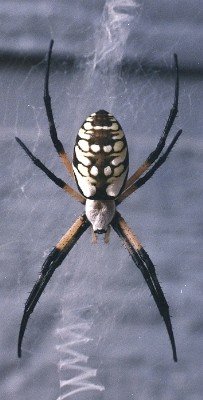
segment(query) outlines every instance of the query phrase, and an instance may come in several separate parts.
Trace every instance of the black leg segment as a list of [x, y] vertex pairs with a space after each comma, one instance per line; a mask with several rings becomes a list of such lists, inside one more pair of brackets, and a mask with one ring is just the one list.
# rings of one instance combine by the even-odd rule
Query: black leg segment
[[25, 304], [24, 314], [21, 322], [18, 340], [18, 357], [21, 358], [21, 348], [25, 330], [30, 316], [34, 309], [39, 299], [50, 279], [54, 272], [61, 264], [72, 248], [80, 237], [86, 230], [90, 224], [85, 215], [80, 216], [69, 230], [62, 238], [56, 246], [51, 252], [43, 264], [41, 272], [38, 280], [35, 284]]
[[179, 75], [178, 62], [178, 58], [176, 54], [174, 54], [174, 58], [176, 73], [175, 89], [174, 100], [173, 105], [170, 111], [169, 116], [167, 121], [162, 135], [158, 143], [156, 148], [148, 157], [146, 161], [148, 164], [152, 164], [159, 156], [165, 145], [166, 140], [172, 126], [177, 115], [178, 111], [179, 88]]
[[83, 196], [75, 190], [69, 185], [61, 179], [59, 178], [44, 165], [39, 159], [35, 157], [23, 142], [17, 137], [16, 136], [16, 140], [37, 167], [41, 169], [55, 184], [61, 188], [72, 197], [83, 204], [85, 203], [85, 200]]
[[117, 211], [116, 214], [111, 224], [113, 228], [122, 240], [123, 240], [124, 244], [136, 265], [140, 270], [148, 286], [160, 313], [164, 320], [171, 344], [173, 353], [173, 358], [176, 363], [177, 361], [177, 357], [175, 341], [169, 312], [169, 307], [166, 300], [161, 287], [157, 278], [154, 266], [148, 255], [133, 233]]
[[182, 132], [182, 130], [179, 130], [164, 153], [163, 153], [151, 168], [145, 175], [137, 180], [133, 186], [137, 189], [139, 188], [147, 182], [153, 175], [156, 171], [166, 160], [166, 159], [177, 141]]
[[55, 184], [61, 188], [63, 188], [67, 185], [66, 184], [63, 180], [59, 178], [46, 167], [39, 159], [35, 157], [23, 142], [17, 137], [15, 138], [18, 143], [23, 149], [33, 162], [36, 166], [42, 170]]
[[61, 141], [58, 138], [55, 124], [52, 109], [51, 102], [51, 98], [49, 94], [49, 80], [50, 70], [51, 58], [52, 50], [54, 42], [55, 41], [51, 40], [50, 43], [47, 61], [46, 73], [45, 77], [44, 90], [44, 100], [49, 126], [50, 135], [55, 148], [61, 160], [65, 166], [68, 171], [68, 172], [73, 178], [73, 172], [72, 165], [65, 151]]
[[58, 138], [53, 115], [51, 104], [51, 98], [49, 94], [49, 83], [50, 67], [52, 50], [54, 42], [55, 41], [51, 40], [50, 43], [48, 55], [46, 73], [45, 77], [44, 92], [44, 101], [48, 120], [49, 124], [50, 134], [52, 141], [56, 149], [56, 150], [59, 154], [65, 152], [63, 146], [61, 142]]

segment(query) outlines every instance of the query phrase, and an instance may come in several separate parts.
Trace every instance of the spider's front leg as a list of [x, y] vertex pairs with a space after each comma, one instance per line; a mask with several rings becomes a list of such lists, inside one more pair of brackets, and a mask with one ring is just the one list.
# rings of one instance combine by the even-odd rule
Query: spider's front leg
[[161, 287], [157, 278], [155, 269], [153, 264], [148, 255], [135, 235], [118, 212], [116, 212], [115, 216], [111, 224], [113, 228], [119, 236], [124, 242], [125, 246], [129, 252], [133, 260], [136, 265], [140, 270], [149, 288], [158, 308], [160, 313], [164, 320], [171, 344], [173, 353], [173, 358], [176, 363], [177, 361], [177, 357], [175, 341], [169, 312], [169, 307], [165, 298]]
[[26, 302], [23, 317], [21, 323], [19, 335], [18, 340], [18, 357], [21, 357], [21, 347], [24, 334], [29, 318], [46, 286], [54, 272], [57, 267], [60, 266], [63, 261], [69, 252], [80, 237], [86, 230], [90, 224], [85, 215], [81, 215], [75, 222], [72, 226], [61, 239], [54, 248], [46, 259], [44, 263], [38, 280], [35, 284]]
[[152, 151], [144, 162], [127, 181], [125, 188], [125, 190], [127, 189], [137, 181], [143, 173], [145, 173], [149, 168], [158, 158], [165, 146], [166, 140], [171, 129], [178, 112], [179, 87], [179, 75], [178, 58], [176, 54], [174, 54], [174, 60], [176, 73], [175, 84], [175, 88], [174, 99], [172, 107], [170, 111], [169, 116], [165, 125], [163, 133], [155, 149], [155, 150]]
[[50, 70], [51, 60], [52, 50], [54, 42], [55, 41], [51, 40], [48, 53], [46, 70], [44, 86], [44, 102], [46, 110], [49, 126], [50, 135], [55, 148], [62, 162], [71, 176], [74, 177], [73, 173], [72, 164], [64, 149], [62, 142], [58, 139], [57, 132], [55, 124], [52, 110], [51, 99], [49, 92], [49, 80]]
[[42, 170], [48, 177], [50, 179], [58, 186], [61, 188], [72, 197], [83, 204], [85, 203], [85, 200], [83, 196], [75, 190], [69, 185], [61, 179], [59, 178], [42, 163], [39, 159], [35, 157], [23, 142], [17, 137], [16, 136], [16, 140], [30, 158], [38, 168]]
[[176, 133], [176, 134], [171, 142], [168, 146], [166, 150], [158, 159], [145, 175], [141, 177], [133, 184], [121, 193], [118, 197], [116, 201], [117, 206], [119, 204], [147, 182], [161, 166], [166, 160], [169, 154], [173, 148], [177, 141], [179, 137], [182, 133], [182, 129]]

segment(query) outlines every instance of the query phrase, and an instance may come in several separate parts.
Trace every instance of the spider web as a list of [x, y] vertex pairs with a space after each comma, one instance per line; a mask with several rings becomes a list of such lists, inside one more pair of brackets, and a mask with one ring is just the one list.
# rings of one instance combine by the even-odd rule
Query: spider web
[[[74, 299], [73, 293], [65, 297], [62, 309], [63, 325], [59, 332], [61, 343], [58, 347], [61, 356], [59, 364], [60, 386], [61, 393], [57, 400], [63, 400], [70, 397], [79, 399], [82, 393], [81, 399], [85, 398], [84, 393], [88, 392], [88, 398], [95, 399], [103, 398], [102, 392], [105, 390], [105, 386], [98, 382], [97, 372], [102, 380], [102, 370], [101, 372], [102, 358], [98, 360], [98, 354], [100, 353], [101, 341], [109, 340], [112, 321], [109, 317], [109, 312], [103, 312], [104, 324], [107, 328], [102, 329], [99, 315], [101, 315], [104, 302], [100, 295], [98, 299], [92, 296], [79, 296], [79, 304], [74, 307], [70, 310], [70, 305]], [[107, 95], [109, 84], [113, 91], [115, 87], [115, 77], [113, 72], [116, 66], [120, 64], [123, 56], [123, 48], [128, 36], [128, 32], [125, 27], [125, 24], [129, 25], [132, 20], [136, 23], [139, 16], [137, 9], [137, 5], [133, 0], [126, 1], [124, 7], [122, 1], [106, 1], [100, 23], [102, 28], [99, 35], [95, 36], [95, 47], [90, 60], [87, 64], [84, 76], [83, 90], [80, 96], [80, 104], [86, 105], [85, 97], [91, 100], [93, 92], [95, 98], [95, 85], [100, 98], [96, 109], [103, 108], [103, 99], [107, 99], [105, 106], [111, 112], [117, 94], [113, 93]], [[93, 280], [93, 287], [97, 286], [98, 294], [102, 288], [103, 284], [98, 285], [89, 275], [86, 269], [85, 288], [78, 291], [83, 294], [86, 290], [86, 284], [88, 281], [88, 289]], [[102, 267], [105, 261], [104, 255], [100, 248], [99, 253]], [[91, 251], [93, 260], [98, 259], [98, 248], [95, 253]], [[105, 74], [111, 72], [107, 79], [105, 79]], [[95, 326], [100, 327], [99, 332], [95, 330]], [[90, 358], [86, 355], [89, 347]], [[126, 87], [124, 83], [120, 82], [122, 87]], [[102, 78], [102, 85], [98, 85]], [[73, 317], [74, 322], [70, 323]], [[83, 115], [85, 115], [85, 109]]]
[[[152, 326], [157, 314], [144, 283], [136, 271], [132, 270], [131, 262], [115, 235], [111, 235], [110, 246], [105, 246], [102, 241], [96, 246], [91, 245], [91, 235], [88, 231], [80, 240], [59, 270], [54, 275], [28, 326], [22, 352], [28, 352], [42, 360], [46, 353], [46, 364], [53, 362], [53, 357], [58, 368], [51, 397], [47, 397], [43, 384], [36, 388], [33, 397], [83, 400], [119, 398], [115, 395], [122, 389], [122, 382], [118, 382], [117, 392], [110, 391], [118, 377], [124, 374], [126, 364], [121, 360], [126, 354], [124, 350], [127, 342], [134, 353], [134, 364], [129, 373], [133, 376], [135, 363], [139, 371], [135, 381], [142, 399], [149, 397], [149, 392], [138, 383], [145, 381], [145, 372], [140, 372], [139, 363], [143, 354], [151, 354], [153, 347], [157, 355], [161, 347], [166, 359], [170, 357], [162, 326]], [[140, 24], [144, 3], [135, 1], [108, 0], [105, 4], [99, 25], [100, 29], [90, 41], [86, 59], [76, 68], [71, 70], [66, 60], [62, 63], [53, 59], [50, 86], [54, 114], [59, 136], [71, 156], [76, 133], [86, 116], [102, 107], [115, 114], [126, 132], [130, 151], [131, 171], [136, 168], [157, 142], [173, 98], [173, 77], [171, 72], [161, 75], [158, 68], [142, 70], [140, 54], [147, 54], [148, 49], [139, 43], [139, 38], [134, 38], [137, 61], [132, 70], [126, 71], [123, 57], [132, 40], [131, 31], [136, 24]], [[3, 143], [5, 147], [4, 158], [10, 158], [9, 174], [14, 185], [7, 198], [14, 220], [12, 234], [7, 242], [2, 244], [12, 250], [15, 255], [12, 272], [14, 277], [17, 263], [17, 288], [18, 309], [22, 310], [26, 289], [31, 287], [42, 264], [52, 247], [82, 211], [81, 207], [68, 198], [38, 171], [13, 141], [11, 147], [12, 152], [8, 151], [7, 136], [10, 132], [5, 129]], [[33, 66], [25, 65], [25, 70], [21, 72], [22, 65], [18, 68], [18, 61], [12, 65], [8, 64], [9, 78], [5, 89], [4, 126], [15, 126], [15, 132], [42, 161], [61, 178], [71, 183], [58, 159], [49, 137], [48, 128], [42, 97], [45, 62], [45, 58]], [[180, 210], [178, 205], [183, 197], [183, 190], [166, 170], [162, 179], [164, 189], [160, 192], [158, 183], [149, 189], [150, 196], [147, 200], [142, 191], [136, 199], [130, 200], [125, 210], [128, 219], [135, 215], [136, 229], [147, 245], [147, 250], [158, 265], [166, 266], [165, 270], [171, 271], [166, 260], [174, 251], [178, 252], [174, 234], [162, 241], [165, 233], [158, 223], [162, 212], [162, 219], [171, 233], [175, 224], [177, 231], [181, 229], [184, 213], [176, 220]], [[191, 81], [189, 90], [182, 86], [189, 112], [185, 117], [185, 126], [190, 126], [190, 113], [198, 84]], [[202, 142], [195, 143], [182, 138], [181, 151], [194, 152], [199, 156], [202, 149]], [[162, 272], [161, 276], [170, 301], [170, 284], [174, 282], [175, 272]], [[182, 304], [182, 299], [176, 294], [187, 295], [188, 283], [186, 278], [180, 287], [174, 289], [175, 297], [174, 303]], [[168, 67], [168, 54], [173, 54], [177, 41], [162, 51], [162, 62]], [[13, 106], [15, 119], [9, 121], [8, 107], [12, 91], [17, 86]], [[168, 195], [165, 182], [170, 179], [171, 187], [175, 186], [175, 194]], [[117, 347], [121, 350], [120, 368], [114, 359]], [[129, 327], [135, 317], [137, 326], [125, 331], [123, 320]], [[151, 338], [147, 332], [148, 327], [141, 322], [140, 315], [150, 324]], [[177, 171], [181, 164], [173, 159], [173, 168]], [[169, 209], [171, 223], [165, 215], [165, 209]], [[32, 367], [32, 374], [37, 373], [38, 363]], [[183, 126], [179, 119], [176, 124], [177, 129]], [[56, 347], [57, 351], [54, 357], [50, 352]], [[15, 326], [19, 326], [19, 320], [14, 318]], [[157, 251], [162, 250], [162, 254], [157, 257]], [[175, 255], [170, 264], [175, 264]], [[156, 114], [154, 102], [158, 104]], [[118, 70], [121, 63], [124, 70]], [[110, 366], [108, 359], [114, 360]], [[190, 262], [184, 258], [187, 266]], [[183, 29], [179, 38], [185, 33]], [[167, 253], [163, 251], [168, 246]], [[126, 394], [121, 392], [124, 399]]]
[[[103, 303], [101, 294], [94, 302], [90, 295], [83, 299], [78, 293], [84, 293], [91, 284], [92, 266], [89, 260], [89, 255], [79, 242], [80, 256], [75, 260], [76, 250], [69, 257], [67, 263], [74, 272], [74, 281], [72, 285], [76, 287], [71, 288], [70, 273], [63, 270], [62, 274], [67, 290], [62, 289], [61, 304], [61, 327], [56, 329], [59, 344], [55, 345], [61, 357], [58, 366], [60, 385], [60, 400], [70, 397], [83, 399], [86, 392], [89, 399], [98, 399], [106, 387], [97, 378], [98, 366], [102, 374], [101, 362], [98, 358], [100, 343], [109, 340], [111, 327], [115, 317], [109, 315], [109, 311]], [[106, 1], [101, 20], [103, 41], [99, 36], [95, 35], [95, 46], [82, 69], [82, 75], [77, 84], [78, 76], [67, 76], [66, 70], [61, 73], [52, 61], [52, 71], [50, 79], [50, 90], [56, 124], [60, 121], [58, 128], [58, 133], [61, 138], [63, 132], [67, 132], [63, 142], [68, 150], [73, 148], [74, 136], [69, 134], [69, 125], [76, 133], [83, 120], [80, 118], [95, 110], [95, 97], [99, 93], [96, 109], [102, 108], [104, 103], [107, 110], [112, 111], [116, 97], [122, 99], [127, 92], [125, 81], [121, 76], [117, 92], [114, 69], [119, 65], [122, 59], [123, 48], [126, 42], [128, 35], [125, 25], [129, 26], [130, 22], [138, 20], [141, 8], [136, 2], [130, 0], [123, 6], [122, 1]], [[43, 221], [43, 226], [47, 228], [45, 232], [40, 231], [38, 237], [32, 238], [33, 231], [28, 234], [27, 242], [32, 244], [32, 256], [29, 263], [36, 263], [35, 259], [38, 252], [46, 258], [50, 250], [50, 243], [55, 243], [73, 219], [81, 211], [79, 206], [71, 203], [67, 214], [67, 199], [63, 200], [65, 196], [56, 190], [56, 195], [51, 198], [47, 195], [51, 184], [39, 176], [39, 172], [25, 159], [30, 168], [23, 177], [22, 183], [18, 182], [20, 190], [19, 196], [35, 199], [24, 224], [22, 230], [32, 225], [32, 220], [36, 218]], [[39, 83], [35, 89], [37, 94], [42, 93], [45, 62], [43, 60], [32, 68], [19, 86], [19, 92], [26, 86], [27, 90], [26, 100], [32, 97], [32, 102], [27, 103], [27, 110], [33, 125], [33, 130], [21, 132], [18, 125], [23, 125], [22, 117], [18, 110], [22, 104], [22, 99], [18, 101], [15, 125], [16, 129], [16, 135], [21, 137], [31, 150], [35, 154], [52, 170], [59, 176], [66, 180], [68, 179], [60, 165], [48, 135], [43, 135], [47, 130], [47, 122], [42, 101], [33, 91], [33, 82], [37, 73]], [[98, 260], [98, 252], [104, 274], [104, 267], [108, 265], [109, 257], [106, 253], [106, 247], [100, 243], [100, 249], [96, 246], [94, 250], [91, 249], [91, 237], [87, 234], [80, 240], [87, 243], [94, 260]], [[53, 232], [47, 227], [52, 226], [50, 219], [55, 215], [60, 215], [55, 196], [60, 202], [61, 215], [66, 212], [67, 221], [63, 222], [63, 217], [56, 221], [58, 225]], [[68, 126], [60, 127], [66, 119], [67, 108], [69, 113]], [[92, 286], [99, 288], [95, 274]], [[101, 279], [100, 293], [104, 283], [97, 268], [95, 269]], [[57, 291], [57, 283], [51, 282], [52, 290]], [[83, 289], [77, 288], [75, 282], [81, 282]], [[101, 326], [101, 317], [102, 313], [104, 318], [104, 327]], [[44, 190], [39, 193], [40, 180]], [[113, 90], [109, 96], [109, 84]], [[38, 180], [38, 187], [35, 189], [35, 180]], [[105, 79], [105, 74], [109, 71], [109, 77]], [[106, 280], [108, 280], [108, 269], [106, 269]], [[130, 101], [124, 106], [130, 108]], [[45, 154], [49, 155], [47, 160], [43, 158]], [[36, 321], [32, 321], [33, 326], [38, 325]], [[90, 264], [83, 273], [84, 266]], [[76, 277], [78, 268], [81, 273]], [[36, 271], [32, 278], [36, 280]], [[113, 42], [113, 50], [109, 51]], [[117, 37], [122, 37], [122, 43]], [[54, 82], [61, 82], [59, 86]]]

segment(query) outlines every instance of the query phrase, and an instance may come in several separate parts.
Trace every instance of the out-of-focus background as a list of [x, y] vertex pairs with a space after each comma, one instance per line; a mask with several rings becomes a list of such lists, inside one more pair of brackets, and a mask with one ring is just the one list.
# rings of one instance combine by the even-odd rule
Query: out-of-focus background
[[[1, 181], [0, 203], [1, 219], [0, 342], [1, 348], [0, 391], [2, 400], [42, 399], [105, 400], [201, 400], [203, 391], [202, 378], [203, 367], [202, 266], [202, 181], [201, 177], [203, 142], [202, 136], [203, 116], [202, 110], [203, 90], [203, 12], [202, 1], [84, 0], [22, 1], [0, 0], [0, 149]], [[17, 336], [25, 302], [46, 256], [83, 209], [57, 187], [39, 170], [35, 167], [15, 141], [15, 136], [19, 136], [42, 161], [61, 178], [71, 182], [56, 154], [50, 139], [43, 101], [43, 86], [45, 67], [45, 57], [51, 38], [55, 39], [50, 78], [50, 90], [58, 135], [71, 156], [77, 131], [87, 115], [101, 108], [111, 111], [122, 125], [129, 143], [131, 174], [155, 147], [163, 130], [174, 96], [173, 52], [178, 53], [180, 68], [180, 93], [179, 112], [169, 139], [182, 127], [184, 132], [166, 163], [146, 185], [122, 204], [119, 210], [140, 238], [156, 267], [157, 273], [170, 307], [179, 360], [177, 364], [173, 363], [171, 350], [165, 327], [145, 282], [118, 238], [113, 231], [108, 247], [100, 237], [98, 245], [91, 244], [91, 232], [86, 232], [51, 280], [28, 324], [22, 347], [22, 360], [17, 359]]]

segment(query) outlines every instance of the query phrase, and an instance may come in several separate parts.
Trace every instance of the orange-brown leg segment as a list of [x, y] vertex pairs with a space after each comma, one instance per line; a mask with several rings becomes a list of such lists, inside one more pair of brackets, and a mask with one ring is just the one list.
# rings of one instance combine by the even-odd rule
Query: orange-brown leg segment
[[176, 54], [174, 54], [174, 60], [176, 73], [175, 88], [174, 100], [173, 105], [170, 111], [169, 116], [167, 121], [162, 135], [157, 145], [156, 149], [152, 152], [150, 154], [146, 160], [127, 181], [125, 188], [126, 189], [132, 185], [136, 180], [140, 178], [140, 176], [148, 170], [150, 166], [154, 163], [161, 153], [165, 145], [166, 140], [172, 126], [177, 115], [178, 111], [179, 86], [179, 78], [178, 59]]
[[44, 101], [48, 120], [49, 124], [50, 135], [53, 143], [58, 154], [62, 162], [65, 166], [69, 174], [73, 177], [74, 177], [72, 166], [72, 164], [69, 159], [60, 140], [58, 139], [52, 109], [51, 102], [51, 98], [49, 94], [49, 82], [50, 68], [52, 49], [54, 41], [52, 40], [51, 39], [50, 43], [47, 61], [47, 65], [45, 78], [44, 91]]
[[83, 204], [85, 204], [85, 198], [79, 193], [61, 179], [59, 178], [48, 169], [40, 160], [36, 158], [22, 141], [17, 137], [16, 136], [16, 140], [26, 153], [31, 159], [37, 167], [41, 169], [54, 183], [61, 188], [72, 197]]
[[111, 226], [108, 226], [106, 233], [105, 231], [104, 241], [107, 245], [108, 244], [110, 239]]
[[85, 215], [81, 215], [75, 222], [72, 226], [67, 232], [61, 239], [51, 252], [43, 264], [41, 272], [38, 280], [35, 284], [26, 302], [23, 317], [21, 323], [19, 335], [18, 340], [18, 357], [21, 357], [21, 350], [22, 342], [24, 334], [29, 318], [35, 307], [41, 295], [50, 279], [57, 267], [59, 267], [74, 245], [89, 226], [90, 224]]
[[128, 188], [122, 192], [116, 200], [116, 205], [120, 204], [123, 200], [129, 196], [139, 188], [145, 184], [153, 175], [160, 166], [165, 162], [167, 157], [171, 151], [178, 139], [182, 132], [182, 130], [179, 130], [164, 153], [158, 159], [151, 168], [144, 176], [140, 178], [133, 184]]
[[129, 252], [133, 260], [136, 265], [140, 270], [148, 286], [158, 308], [160, 313], [164, 320], [171, 344], [173, 353], [173, 358], [176, 363], [177, 360], [176, 347], [174, 338], [170, 316], [169, 311], [169, 307], [164, 296], [162, 289], [157, 278], [155, 268], [151, 260], [139, 241], [136, 236], [128, 226], [125, 221], [117, 211], [111, 224], [113, 228], [119, 236], [123, 241], [125, 246]]

